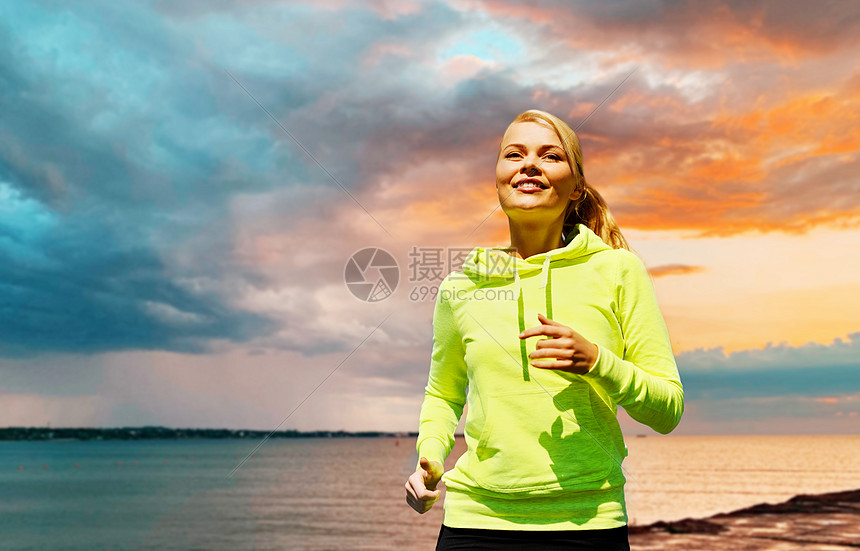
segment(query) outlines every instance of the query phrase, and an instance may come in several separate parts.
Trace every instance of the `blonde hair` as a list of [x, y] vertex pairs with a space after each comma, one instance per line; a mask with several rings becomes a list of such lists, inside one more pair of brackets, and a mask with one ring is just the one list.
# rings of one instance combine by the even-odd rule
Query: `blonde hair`
[[566, 210], [563, 225], [563, 230], [565, 237], [579, 223], [584, 224], [611, 247], [630, 249], [611, 213], [606, 202], [598, 192], [586, 182], [583, 171], [583, 162], [580, 142], [574, 130], [561, 119], [547, 112], [531, 108], [519, 114], [511, 123], [532, 122], [543, 124], [553, 129], [558, 136], [566, 155], [571, 169], [576, 179], [576, 188], [581, 192], [578, 199], [570, 201]]

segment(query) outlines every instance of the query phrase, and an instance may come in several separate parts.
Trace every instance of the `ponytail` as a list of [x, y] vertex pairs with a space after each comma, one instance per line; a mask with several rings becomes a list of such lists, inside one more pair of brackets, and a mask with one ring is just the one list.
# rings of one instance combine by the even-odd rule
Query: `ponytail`
[[580, 178], [582, 192], [577, 200], [570, 200], [563, 224], [563, 232], [565, 236], [575, 228], [576, 224], [582, 223], [596, 234], [607, 244], [614, 248], [621, 248], [630, 249], [611, 213], [606, 202], [599, 192], [588, 184], [584, 178]]

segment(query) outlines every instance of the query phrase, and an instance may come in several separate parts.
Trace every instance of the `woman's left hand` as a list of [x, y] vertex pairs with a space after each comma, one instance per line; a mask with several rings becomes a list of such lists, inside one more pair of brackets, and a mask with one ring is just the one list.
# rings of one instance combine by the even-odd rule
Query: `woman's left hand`
[[550, 319], [539, 313], [538, 319], [542, 325], [529, 328], [518, 335], [521, 339], [539, 335], [544, 335], [551, 338], [539, 340], [536, 344], [536, 350], [529, 355], [530, 358], [557, 358], [556, 360], [536, 361], [531, 361], [530, 365], [538, 368], [555, 369], [581, 375], [586, 374], [594, 365], [598, 356], [598, 349], [597, 345], [589, 341], [569, 327]]

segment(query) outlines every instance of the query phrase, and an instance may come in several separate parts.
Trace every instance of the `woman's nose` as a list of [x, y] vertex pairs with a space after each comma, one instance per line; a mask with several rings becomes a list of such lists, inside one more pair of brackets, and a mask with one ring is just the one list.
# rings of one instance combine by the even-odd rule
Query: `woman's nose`
[[533, 155], [527, 155], [524, 159], [522, 170], [526, 172], [531, 172], [539, 168], [539, 163], [537, 157]]

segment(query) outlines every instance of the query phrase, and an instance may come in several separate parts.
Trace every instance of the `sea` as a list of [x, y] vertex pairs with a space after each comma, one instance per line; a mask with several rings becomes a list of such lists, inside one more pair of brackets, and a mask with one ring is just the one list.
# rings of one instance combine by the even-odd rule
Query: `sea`
[[[0, 550], [183, 550], [356, 550], [433, 549], [441, 523], [442, 501], [421, 516], [406, 505], [404, 483], [417, 462], [414, 438], [300, 438], [259, 441], [244, 439], [118, 441], [0, 441]], [[860, 488], [860, 435], [674, 436], [627, 437], [629, 453], [623, 464], [627, 479], [626, 494], [630, 524], [703, 517], [762, 503], [777, 503], [802, 493], [820, 493]], [[460, 437], [446, 464], [449, 468], [466, 447]]]

